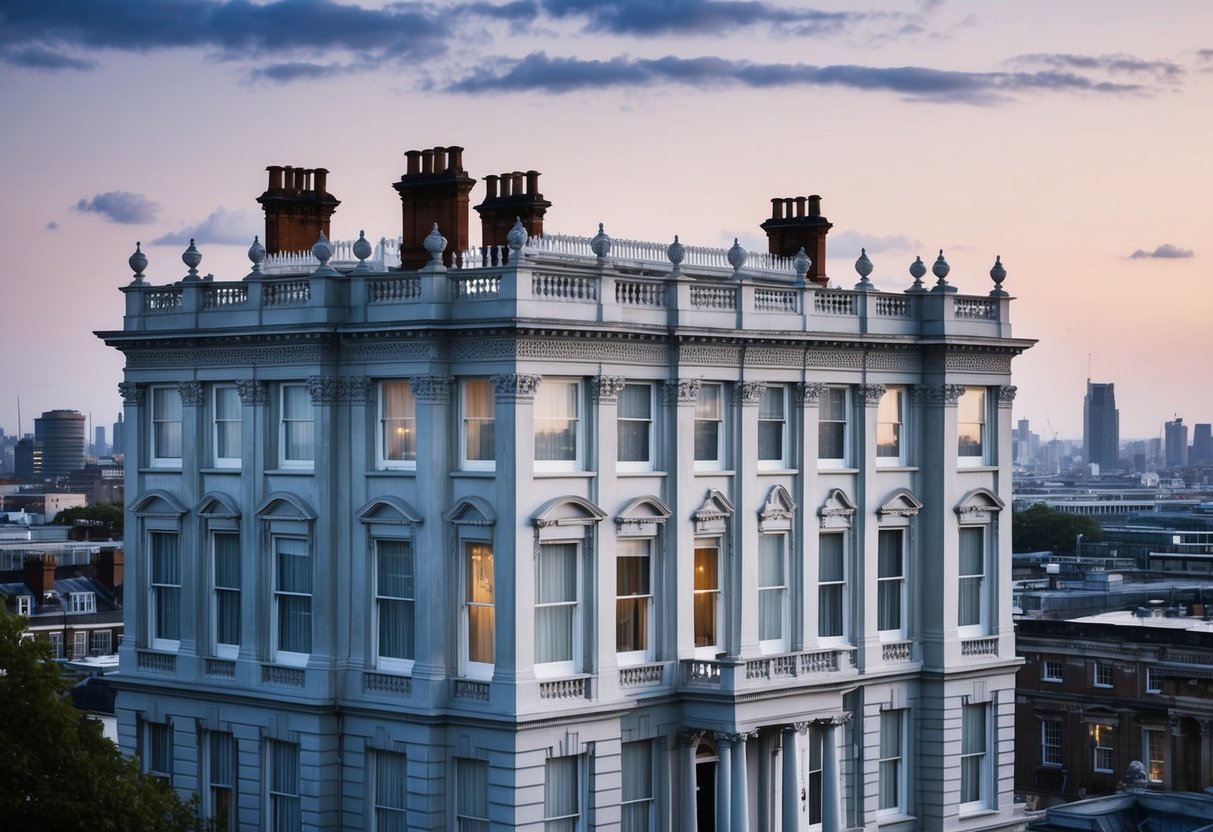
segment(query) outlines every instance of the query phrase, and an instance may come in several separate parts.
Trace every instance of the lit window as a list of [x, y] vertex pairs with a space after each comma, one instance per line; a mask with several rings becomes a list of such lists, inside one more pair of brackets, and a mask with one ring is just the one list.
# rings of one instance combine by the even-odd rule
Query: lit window
[[885, 391], [880, 400], [877, 413], [876, 454], [878, 465], [899, 465], [904, 463], [903, 423], [904, 419], [904, 389], [897, 387], [890, 387]]
[[241, 405], [237, 389], [234, 385], [216, 385], [213, 389], [213, 440], [215, 463], [216, 467], [232, 468], [240, 466], [242, 454], [241, 447]]
[[379, 413], [380, 429], [379, 438], [380, 468], [412, 468], [416, 467], [417, 441], [416, 412], [415, 398], [409, 380], [382, 382], [379, 386]]
[[488, 832], [490, 827], [489, 822], [488, 795], [488, 765], [486, 761], [472, 759], [456, 758], [456, 771], [455, 813], [458, 832]]
[[168, 723], [154, 722], [146, 722], [146, 738], [145, 771], [151, 775], [171, 781], [173, 752], [172, 729]]
[[620, 664], [638, 663], [652, 659], [652, 611], [653, 599], [650, 548], [652, 544], [652, 539], [621, 539], [616, 542], [616, 584], [617, 600], [616, 607], [617, 659]]
[[649, 832], [654, 828], [653, 813], [654, 802], [652, 744], [648, 740], [622, 743], [621, 766], [621, 777], [622, 781], [621, 800], [622, 829], [631, 832]]
[[759, 538], [758, 588], [759, 646], [763, 653], [785, 652], [788, 645], [787, 635], [788, 627], [787, 536], [782, 534], [761, 534]]
[[285, 537], [273, 537], [275, 559], [275, 661], [298, 666], [305, 666], [312, 647], [312, 555], [307, 539]]
[[463, 624], [465, 631], [463, 649], [464, 671], [467, 676], [477, 678], [489, 678], [492, 674], [494, 659], [495, 606], [494, 597], [494, 567], [492, 547], [485, 543], [469, 543], [465, 544]]
[[495, 466], [495, 397], [493, 385], [486, 379], [465, 379], [462, 385], [462, 408], [463, 430], [461, 437], [463, 468], [473, 470], [493, 470]]
[[760, 399], [758, 417], [758, 462], [760, 468], [784, 468], [787, 464], [787, 423], [786, 388], [782, 386], [772, 385], [763, 388]]
[[151, 463], [156, 466], [173, 467], [181, 467], [183, 442], [182, 423], [182, 403], [179, 387], [175, 386], [156, 386], [151, 388], [151, 411], [152, 433]]
[[697, 466], [703, 468], [722, 468], [724, 463], [723, 401], [723, 388], [721, 384], [702, 384], [698, 392], [695, 410], [694, 445], [694, 456]]
[[694, 645], [698, 655], [714, 657], [721, 647], [720, 637], [721, 597], [719, 546], [717, 540], [701, 540], [695, 541], [694, 558], [693, 607]]
[[880, 712], [879, 787], [879, 797], [878, 810], [885, 814], [897, 814], [902, 812], [905, 792], [903, 757], [904, 751], [905, 722], [902, 710], [889, 710]]
[[375, 605], [377, 620], [377, 642], [378, 668], [410, 671], [415, 655], [415, 617], [414, 559], [411, 542], [406, 540], [381, 540], [375, 540], [376, 562]]
[[1095, 687], [1110, 688], [1114, 686], [1114, 669], [1111, 664], [1104, 662], [1096, 661], [1094, 665], [1094, 683]]
[[231, 532], [217, 532], [212, 535], [213, 561], [214, 602], [213, 614], [214, 620], [215, 656], [235, 659], [239, 651], [241, 622], [241, 567], [238, 534]]
[[1093, 767], [1096, 772], [1107, 773], [1112, 773], [1115, 769], [1114, 738], [1114, 729], [1112, 725], [1095, 723], [1088, 726], [1089, 735], [1093, 748]]
[[1057, 660], [1045, 659], [1043, 663], [1042, 679], [1045, 681], [1056, 682], [1061, 682], [1063, 679], [1063, 665], [1061, 661]]
[[150, 583], [151, 590], [150, 613], [152, 644], [153, 649], [177, 649], [180, 642], [180, 617], [181, 571], [179, 541], [177, 533], [151, 532], [149, 536]]
[[268, 745], [268, 799], [269, 819], [268, 828], [270, 832], [296, 832], [302, 827], [299, 768], [299, 744], [275, 740], [269, 740]]
[[374, 751], [372, 757], [374, 791], [372, 796], [373, 812], [373, 832], [406, 832], [406, 805], [407, 798], [406, 759], [403, 753], [383, 751]]
[[96, 612], [95, 593], [91, 592], [70, 592], [71, 611], [74, 613], [91, 613]]
[[1157, 784], [1164, 782], [1166, 753], [1166, 730], [1162, 728], [1148, 728], [1143, 730], [1143, 756], [1147, 761], [1147, 771], [1149, 782]]
[[990, 788], [987, 783], [989, 779], [988, 726], [987, 704], [962, 705], [962, 727], [960, 799], [962, 811], [986, 807]]
[[1041, 720], [1041, 764], [1045, 766], [1058, 767], [1062, 765], [1062, 722], [1053, 720]]
[[624, 385], [619, 395], [617, 424], [618, 436], [617, 461], [620, 470], [650, 470], [654, 467], [653, 444], [653, 386], [649, 384], [629, 383]]
[[898, 640], [904, 638], [906, 634], [904, 610], [906, 589], [903, 548], [904, 532], [899, 529], [881, 529], [878, 533], [878, 547], [877, 604], [878, 630], [883, 640]]
[[824, 533], [819, 536], [819, 583], [818, 634], [821, 639], [842, 642], [846, 636], [844, 611], [846, 599], [846, 573], [844, 535], [840, 533]]
[[580, 468], [581, 450], [580, 412], [581, 408], [581, 384], [575, 381], [544, 379], [538, 389], [534, 404], [534, 460], [536, 470], [576, 470]]
[[958, 402], [957, 430], [958, 440], [958, 456], [962, 465], [980, 465], [987, 461], [986, 448], [986, 390], [981, 387], [966, 387]]
[[819, 463], [827, 467], [840, 467], [847, 463], [848, 431], [848, 390], [844, 387], [827, 387], [821, 393], [818, 406]]
[[219, 731], [207, 732], [207, 744], [206, 749], [209, 760], [206, 769], [208, 776], [206, 797], [209, 804], [205, 807], [207, 817], [211, 822], [210, 828], [218, 832], [231, 832], [237, 828], [236, 796], [235, 781], [236, 740], [231, 733]]
[[579, 829], [580, 809], [579, 758], [575, 756], [550, 757], [545, 764], [544, 809], [544, 832], [575, 832]]
[[985, 587], [985, 528], [971, 527], [959, 529], [958, 622], [960, 634], [968, 636], [984, 634], [987, 629], [987, 607]]
[[283, 467], [308, 468], [313, 465], [315, 457], [314, 413], [311, 398], [306, 385], [302, 384], [284, 384], [281, 389], [280, 436], [280, 462]]

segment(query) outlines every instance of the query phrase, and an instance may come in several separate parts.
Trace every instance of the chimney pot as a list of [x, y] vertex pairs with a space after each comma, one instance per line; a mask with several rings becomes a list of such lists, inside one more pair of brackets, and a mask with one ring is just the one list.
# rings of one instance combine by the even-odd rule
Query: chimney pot
[[781, 219], [783, 215], [783, 198], [771, 198], [772, 209], [771, 218], [774, 219]]
[[447, 169], [447, 157], [446, 148], [441, 146], [435, 146], [434, 149], [435, 166], [434, 173], [444, 173]]
[[434, 152], [432, 148], [421, 151], [422, 166], [421, 171], [424, 174], [434, 174]]
[[315, 189], [318, 195], [325, 195], [327, 192], [327, 176], [328, 170], [323, 168], [318, 168], [314, 170], [315, 178]]
[[407, 162], [406, 175], [414, 175], [420, 172], [419, 160], [421, 155], [420, 151], [414, 150], [410, 150], [405, 152]]
[[447, 148], [449, 168], [455, 171], [462, 171], [462, 156], [463, 148], [459, 146], [451, 146]]
[[820, 195], [811, 195], [808, 197], [809, 205], [809, 217], [821, 217], [821, 211], [820, 207], [821, 199]]
[[267, 171], [269, 172], [268, 191], [278, 191], [282, 190], [283, 184], [283, 170], [282, 166], [268, 166]]
[[795, 208], [795, 216], [802, 219], [805, 215], [805, 197], [802, 196], [794, 198]]
[[496, 199], [498, 191], [498, 175], [488, 175], [485, 177], [486, 189], [486, 201]]
[[512, 188], [513, 180], [509, 173], [503, 173], [500, 177], [500, 197], [505, 198], [512, 196]]
[[535, 196], [539, 195], [538, 186], [539, 172], [534, 170], [530, 170], [526, 172], [527, 192], [527, 196]]

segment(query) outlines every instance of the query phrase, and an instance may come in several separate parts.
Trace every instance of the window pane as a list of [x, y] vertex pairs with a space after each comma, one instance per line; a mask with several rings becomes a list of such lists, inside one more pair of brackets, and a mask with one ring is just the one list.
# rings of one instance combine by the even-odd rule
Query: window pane
[[491, 547], [485, 544], [467, 544], [467, 573], [465, 577], [466, 602], [468, 619], [468, 661], [488, 664], [494, 662], [494, 576], [493, 555]]
[[878, 629], [884, 631], [900, 630], [902, 626], [903, 564], [902, 543], [903, 539], [901, 530], [880, 530], [878, 536]]
[[488, 832], [488, 765], [485, 761], [460, 758], [456, 760], [456, 815], [459, 831], [471, 830]]
[[545, 787], [544, 792], [545, 832], [576, 832], [579, 813], [578, 757], [573, 756], [549, 758], [545, 765]]
[[645, 384], [626, 384], [621, 392], [618, 404], [618, 462], [651, 462], [652, 386]]
[[695, 565], [694, 586], [694, 641], [696, 647], [707, 647], [719, 645], [717, 628], [718, 624], [719, 580], [719, 553], [716, 546], [697, 545], [694, 554]]
[[877, 427], [877, 456], [883, 458], [896, 458], [900, 457], [902, 418], [902, 392], [900, 388], [888, 389], [883, 395], [878, 406]]
[[217, 644], [238, 645], [240, 637], [240, 592], [241, 584], [239, 546], [239, 536], [233, 533], [214, 533], [213, 538], [214, 555], [215, 609], [215, 631]]
[[651, 602], [651, 570], [648, 540], [622, 540], [617, 542], [616, 574], [617, 578], [617, 652], [630, 652], [648, 650], [649, 611]]
[[880, 716], [879, 806], [880, 809], [896, 809], [900, 807], [900, 774], [902, 754], [902, 715], [900, 711], [884, 711]]
[[409, 659], [414, 658], [414, 593], [413, 560], [411, 543], [407, 541], [378, 540], [376, 544], [377, 558], [377, 580], [376, 587], [379, 624], [378, 635], [379, 655], [386, 658]]
[[574, 657], [574, 620], [577, 596], [577, 544], [546, 544], [539, 547], [535, 632], [535, 663], [572, 661]]
[[180, 640], [180, 561], [178, 535], [170, 533], [150, 533], [151, 574], [153, 617], [153, 639]]
[[844, 635], [845, 560], [842, 534], [831, 533], [819, 535], [819, 614], [818, 619], [819, 635], [823, 637], [840, 637]]
[[217, 458], [234, 459], [241, 457], [241, 424], [240, 401], [236, 388], [229, 386], [216, 386], [214, 390], [215, 424], [215, 454]]
[[694, 446], [695, 444], [695, 460], [700, 461], [720, 461], [721, 402], [722, 388], [719, 384], [701, 385], [696, 402]]
[[565, 382], [546, 380], [540, 384], [535, 400], [534, 418], [535, 440], [535, 460], [540, 461], [575, 461], [577, 457], [578, 402], [580, 386], [577, 382]]
[[405, 832], [407, 788], [405, 755], [396, 752], [376, 751], [374, 755], [375, 790], [374, 795], [375, 817], [375, 832]]
[[622, 832], [648, 832], [651, 828], [651, 810], [653, 794], [652, 751], [650, 741], [639, 741], [622, 743], [621, 769], [622, 787], [621, 828]]
[[783, 639], [784, 604], [786, 595], [785, 570], [785, 553], [786, 537], [782, 535], [772, 535], [768, 534], [759, 536], [759, 639], [766, 641]]
[[282, 447], [283, 459], [289, 461], [314, 461], [314, 433], [312, 403], [306, 385], [290, 384], [282, 387]]
[[311, 617], [312, 561], [307, 540], [288, 538], [275, 538], [276, 562], [276, 589], [278, 650], [305, 654], [311, 652]]
[[979, 528], [962, 528], [960, 532], [959, 549], [958, 626], [974, 626], [982, 624], [984, 563], [984, 530]]
[[179, 390], [175, 388], [159, 387], [153, 389], [152, 413], [153, 421], [153, 457], [163, 459], [180, 459], [182, 455], [182, 404]]
[[958, 400], [958, 455], [964, 457], [982, 457], [984, 447], [985, 389], [977, 387], [967, 387]]
[[416, 461], [416, 418], [415, 401], [410, 381], [381, 382], [381, 437], [384, 460], [389, 461]]
[[486, 379], [466, 379], [463, 386], [464, 400], [464, 446], [465, 459], [472, 461], [493, 461], [495, 457], [495, 402], [492, 384]]

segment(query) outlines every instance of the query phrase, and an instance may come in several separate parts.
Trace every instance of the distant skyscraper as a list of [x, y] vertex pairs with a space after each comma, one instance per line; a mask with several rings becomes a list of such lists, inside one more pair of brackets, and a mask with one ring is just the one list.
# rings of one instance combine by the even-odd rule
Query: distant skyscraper
[[118, 415], [118, 420], [112, 425], [112, 443], [111, 454], [118, 455], [124, 452], [123, 442], [124, 440], [124, 430], [123, 415], [120, 411]]
[[1188, 464], [1188, 427], [1182, 423], [1182, 418], [1178, 417], [1173, 421], [1165, 422], [1164, 433], [1165, 454], [1164, 464], [1169, 467], [1181, 467]]
[[74, 410], [59, 409], [45, 412], [34, 421], [35, 439], [43, 444], [43, 475], [48, 476], [65, 475], [83, 466], [85, 443], [85, 416], [79, 412]]
[[1193, 463], [1202, 462], [1213, 462], [1213, 427], [1208, 423], [1198, 423], [1194, 425], [1193, 439], [1189, 462]]
[[107, 449], [106, 436], [106, 430], [104, 426], [96, 426], [94, 430], [93, 455], [97, 456], [101, 456], [105, 455]]
[[28, 436], [17, 442], [14, 454], [14, 466], [17, 479], [22, 482], [32, 482], [42, 477], [43, 469], [43, 444]]
[[1119, 463], [1119, 414], [1115, 405], [1114, 384], [1092, 383], [1088, 378], [1086, 395], [1084, 401], [1084, 461], [1088, 464], [1095, 463], [1105, 470], [1117, 468]]

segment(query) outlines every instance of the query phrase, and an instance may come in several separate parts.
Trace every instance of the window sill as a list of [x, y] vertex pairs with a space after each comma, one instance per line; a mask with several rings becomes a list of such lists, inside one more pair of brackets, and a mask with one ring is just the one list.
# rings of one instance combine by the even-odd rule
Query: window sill
[[537, 470], [533, 472], [533, 479], [591, 479], [597, 476], [597, 472], [584, 470], [574, 471], [559, 471]]
[[833, 466], [821, 465], [819, 461], [817, 468], [817, 474], [858, 474], [860, 469], [855, 467], [845, 466]]
[[755, 472], [757, 476], [794, 476], [800, 474], [799, 469], [791, 468], [758, 468]]
[[413, 477], [417, 474], [416, 469], [393, 469], [380, 469], [368, 470], [364, 472], [365, 476], [373, 478], [394, 477]]
[[496, 477], [496, 470], [468, 470], [461, 469], [450, 471], [450, 477], [460, 477], [486, 479], [492, 479]]
[[617, 478], [660, 477], [668, 477], [668, 472], [650, 469], [645, 470], [616, 470], [615, 474]]
[[144, 474], [182, 474], [182, 467], [178, 465], [176, 466], [150, 466], [138, 468], [138, 472]]
[[694, 476], [734, 476], [736, 472], [732, 469], [716, 468], [704, 468], [696, 467], [694, 471]]
[[314, 476], [315, 472], [313, 468], [277, 468], [264, 471], [265, 475], [303, 476]]
[[995, 472], [999, 470], [998, 466], [983, 462], [979, 463], [970, 463], [958, 462], [957, 467], [957, 472]]
[[919, 470], [919, 466], [907, 465], [881, 465], [878, 463], [875, 469], [879, 472], [906, 473], [914, 473]]
[[899, 810], [897, 811], [892, 811], [888, 814], [883, 815], [878, 812], [876, 817], [877, 825], [890, 825], [908, 822], [916, 820], [916, 816], [905, 813]]
[[212, 467], [199, 468], [199, 473], [207, 475], [240, 475], [243, 470], [239, 467]]
[[997, 808], [983, 807], [968, 809], [961, 808], [958, 812], [958, 817], [966, 819], [970, 819], [985, 816], [997, 815], [999, 811]]

